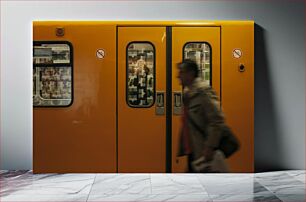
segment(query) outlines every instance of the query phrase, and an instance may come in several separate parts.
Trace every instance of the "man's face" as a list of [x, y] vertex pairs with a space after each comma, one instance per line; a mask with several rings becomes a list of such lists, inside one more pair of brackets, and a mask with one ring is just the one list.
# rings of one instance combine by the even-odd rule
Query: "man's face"
[[192, 79], [192, 73], [185, 70], [187, 69], [180, 67], [178, 67], [178, 74], [177, 78], [180, 80], [180, 84], [184, 86], [188, 86], [191, 83]]

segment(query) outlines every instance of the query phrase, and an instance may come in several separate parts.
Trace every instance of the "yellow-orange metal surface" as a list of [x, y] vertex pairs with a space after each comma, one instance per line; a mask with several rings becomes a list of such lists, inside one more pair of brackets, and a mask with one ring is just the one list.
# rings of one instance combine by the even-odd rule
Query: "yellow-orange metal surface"
[[[220, 27], [173, 27], [172, 32], [172, 90], [176, 92], [182, 91], [182, 86], [181, 86], [177, 77], [178, 75], [178, 71], [176, 65], [183, 60], [183, 53], [184, 45], [191, 42], [195, 42], [206, 43], [210, 45], [211, 49], [211, 54], [212, 62], [211, 60], [212, 80], [212, 86], [216, 91], [219, 96], [220, 94]], [[184, 172], [187, 167], [187, 157], [176, 157], [178, 146], [178, 142], [181, 125], [181, 116], [173, 115], [172, 120], [172, 140], [173, 144], [172, 151], [172, 172]], [[171, 106], [173, 107], [174, 102]]]
[[[68, 107], [35, 107], [33, 110], [34, 124], [33, 128], [34, 136], [34, 157], [33, 168], [35, 173], [50, 172], [56, 172], [60, 173], [69, 172], [116, 172], [116, 104], [116, 71], [115, 67], [116, 59], [116, 30], [115, 26], [108, 25], [98, 26], [95, 24], [73, 24], [59, 22], [55, 23], [34, 23], [33, 30], [33, 41], [69, 41], [73, 47], [73, 90], [74, 96], [72, 105]], [[103, 48], [106, 52], [106, 57], [102, 60], [96, 58], [96, 52], [98, 48]], [[66, 34], [62, 37], [55, 37], [55, 31], [56, 27], [64, 27]]]
[[[234, 25], [226, 25], [222, 26], [222, 81], [221, 79], [222, 87], [222, 107], [226, 116], [226, 121], [232, 128], [234, 132], [238, 137], [241, 143], [241, 147], [239, 151], [229, 158], [229, 162], [232, 172], [254, 172], [254, 23], [250, 22], [249, 24], [242, 24], [238, 23]], [[239, 58], [234, 58], [233, 51], [236, 49], [240, 49], [242, 54]], [[245, 71], [241, 73], [238, 69], [242, 63], [245, 67]]]
[[156, 91], [162, 92], [166, 92], [166, 36], [166, 31], [165, 27], [119, 27], [118, 32], [118, 114], [118, 172], [166, 172], [166, 122], [165, 115], [156, 115], [155, 110], [156, 101], [152, 107], [146, 108], [135, 108], [128, 106], [127, 102], [126, 81], [127, 70], [126, 61], [126, 50], [129, 43], [134, 42], [149, 41], [155, 46]]

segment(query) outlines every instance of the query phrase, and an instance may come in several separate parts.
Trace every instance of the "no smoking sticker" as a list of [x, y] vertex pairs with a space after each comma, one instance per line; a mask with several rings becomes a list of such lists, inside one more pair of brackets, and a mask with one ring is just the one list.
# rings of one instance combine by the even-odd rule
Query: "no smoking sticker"
[[99, 59], [103, 59], [105, 56], [105, 51], [102, 49], [98, 49], [96, 53], [96, 57]]
[[233, 57], [238, 59], [239, 58], [242, 56], [242, 51], [239, 49], [234, 49], [233, 52]]

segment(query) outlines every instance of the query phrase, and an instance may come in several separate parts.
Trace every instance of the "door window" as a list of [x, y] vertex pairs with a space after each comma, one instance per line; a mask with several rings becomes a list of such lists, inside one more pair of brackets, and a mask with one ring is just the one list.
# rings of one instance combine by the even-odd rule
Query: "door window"
[[206, 42], [188, 42], [183, 46], [184, 59], [190, 59], [196, 62], [199, 68], [199, 76], [208, 84], [206, 85], [211, 85], [211, 46]]
[[128, 44], [127, 49], [127, 94], [126, 92], [127, 98], [127, 102], [129, 106], [134, 107], [150, 107], [153, 105], [155, 98], [155, 49], [152, 43], [148, 42], [133, 42]]
[[66, 42], [34, 42], [33, 53], [33, 106], [68, 106], [72, 104], [72, 59], [71, 61], [72, 53], [72, 49], [70, 43]]

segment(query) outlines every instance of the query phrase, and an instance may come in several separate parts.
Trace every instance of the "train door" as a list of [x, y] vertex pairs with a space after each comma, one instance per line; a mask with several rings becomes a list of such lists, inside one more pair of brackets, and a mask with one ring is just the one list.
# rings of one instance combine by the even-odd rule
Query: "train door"
[[[189, 58], [195, 60], [199, 63], [201, 77], [217, 91], [220, 96], [220, 27], [172, 27], [172, 33], [164, 27], [119, 27], [118, 30], [118, 135], [118, 172], [166, 172], [166, 161], [171, 160], [166, 158], [166, 150], [170, 148], [172, 155], [172, 172], [183, 172], [186, 167], [186, 158], [176, 158], [178, 137], [180, 126], [180, 122], [182, 89], [177, 78], [177, 73], [176, 64], [184, 58]], [[170, 119], [172, 119], [172, 144], [166, 144], [166, 93], [173, 93], [172, 101], [172, 113]], [[167, 77], [172, 81], [172, 89], [166, 89], [166, 38], [168, 41], [168, 45], [172, 43], [172, 49], [168, 54], [172, 54], [172, 74], [172, 78]], [[166, 33], [173, 37], [166, 37]]]
[[176, 64], [187, 58], [196, 61], [200, 69], [200, 75], [207, 84], [212, 86], [219, 96], [221, 95], [220, 80], [220, 27], [173, 27], [172, 30], [172, 92], [173, 96], [172, 98], [173, 102], [172, 107], [172, 146], [172, 172], [185, 172], [187, 161], [186, 157], [176, 157], [178, 146], [178, 140], [181, 121], [180, 113], [182, 88], [177, 78], [178, 72], [176, 66]]
[[166, 27], [118, 27], [118, 39], [117, 43], [118, 55], [118, 115], [117, 113], [118, 126], [117, 143], [118, 147], [117, 158], [118, 172], [166, 172], [166, 108], [165, 104], [166, 82]]

